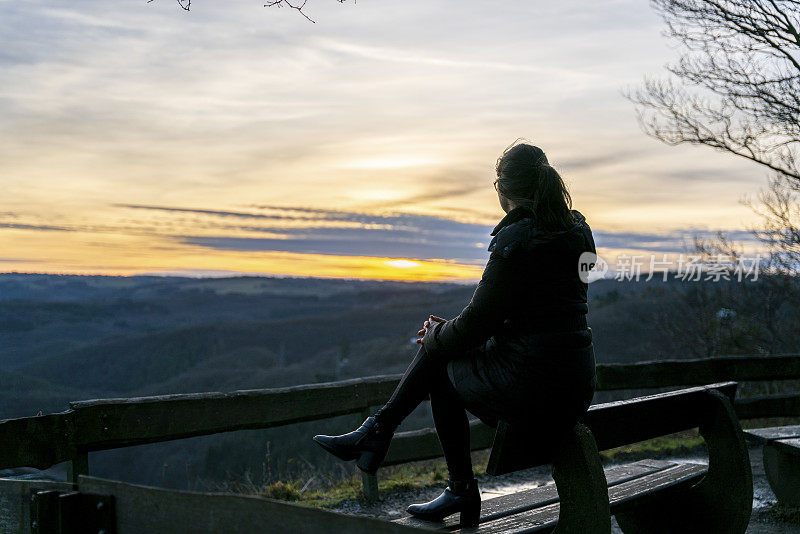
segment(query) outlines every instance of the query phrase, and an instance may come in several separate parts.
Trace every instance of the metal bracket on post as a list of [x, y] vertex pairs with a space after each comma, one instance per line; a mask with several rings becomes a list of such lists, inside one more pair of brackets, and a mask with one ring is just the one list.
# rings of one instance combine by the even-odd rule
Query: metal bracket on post
[[58, 497], [60, 493], [58, 490], [38, 490], [32, 489], [30, 500], [30, 530], [31, 534], [49, 534], [58, 532]]
[[31, 489], [30, 502], [30, 534], [74, 534], [88, 532], [107, 534], [116, 534], [116, 525], [115, 501], [113, 495], [102, 495], [83, 493], [76, 491], [42, 490]]
[[[367, 501], [371, 503], [377, 501], [379, 494], [378, 489], [377, 476], [362, 472], [361, 472], [363, 491]], [[370, 408], [366, 407], [361, 411], [361, 416], [365, 419], [371, 415]]]

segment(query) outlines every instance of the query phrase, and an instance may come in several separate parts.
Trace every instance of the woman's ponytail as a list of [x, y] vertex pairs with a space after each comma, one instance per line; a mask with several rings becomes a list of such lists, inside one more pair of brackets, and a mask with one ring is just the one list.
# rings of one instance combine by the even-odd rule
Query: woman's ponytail
[[513, 144], [507, 148], [498, 160], [496, 167], [498, 191], [517, 205], [525, 207], [532, 211], [535, 224], [543, 230], [562, 230], [570, 227], [573, 223], [571, 197], [562, 178], [556, 169], [550, 165], [544, 152], [540, 148], [527, 144]]

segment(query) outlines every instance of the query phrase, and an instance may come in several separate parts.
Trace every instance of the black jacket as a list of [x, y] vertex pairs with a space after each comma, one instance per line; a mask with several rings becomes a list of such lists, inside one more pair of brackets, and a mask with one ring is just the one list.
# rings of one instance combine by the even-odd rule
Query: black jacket
[[579, 256], [584, 252], [596, 253], [592, 232], [583, 215], [576, 210], [572, 210], [576, 223], [565, 231], [548, 232], [535, 228], [528, 208], [518, 207], [508, 212], [492, 232], [493, 238], [488, 249], [491, 253], [481, 279], [469, 303], [456, 318], [435, 325], [427, 331], [422, 341], [426, 351], [449, 360], [469, 349], [485, 344], [489, 340], [519, 354], [536, 352], [531, 332], [542, 330], [536, 325], [558, 323], [560, 316], [568, 321], [579, 314], [587, 314], [587, 283], [580, 279], [578, 270]]

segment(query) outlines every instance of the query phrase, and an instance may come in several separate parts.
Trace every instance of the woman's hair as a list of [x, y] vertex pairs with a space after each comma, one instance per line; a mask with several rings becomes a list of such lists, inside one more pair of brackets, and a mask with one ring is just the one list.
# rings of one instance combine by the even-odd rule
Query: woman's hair
[[533, 211], [533, 219], [536, 226], [545, 230], [560, 230], [568, 228], [574, 223], [571, 211], [572, 200], [561, 176], [549, 163], [543, 150], [535, 146], [515, 141], [512, 145], [507, 148], [497, 161], [496, 167], [498, 192], [519, 206], [523, 206]]

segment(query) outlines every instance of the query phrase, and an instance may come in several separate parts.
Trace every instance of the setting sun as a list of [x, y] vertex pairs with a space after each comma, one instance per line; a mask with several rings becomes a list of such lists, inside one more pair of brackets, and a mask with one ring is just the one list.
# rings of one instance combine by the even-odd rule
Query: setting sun
[[385, 262], [385, 264], [391, 267], [401, 268], [405, 269], [417, 267], [421, 264], [417, 262], [406, 260], [394, 260]]

